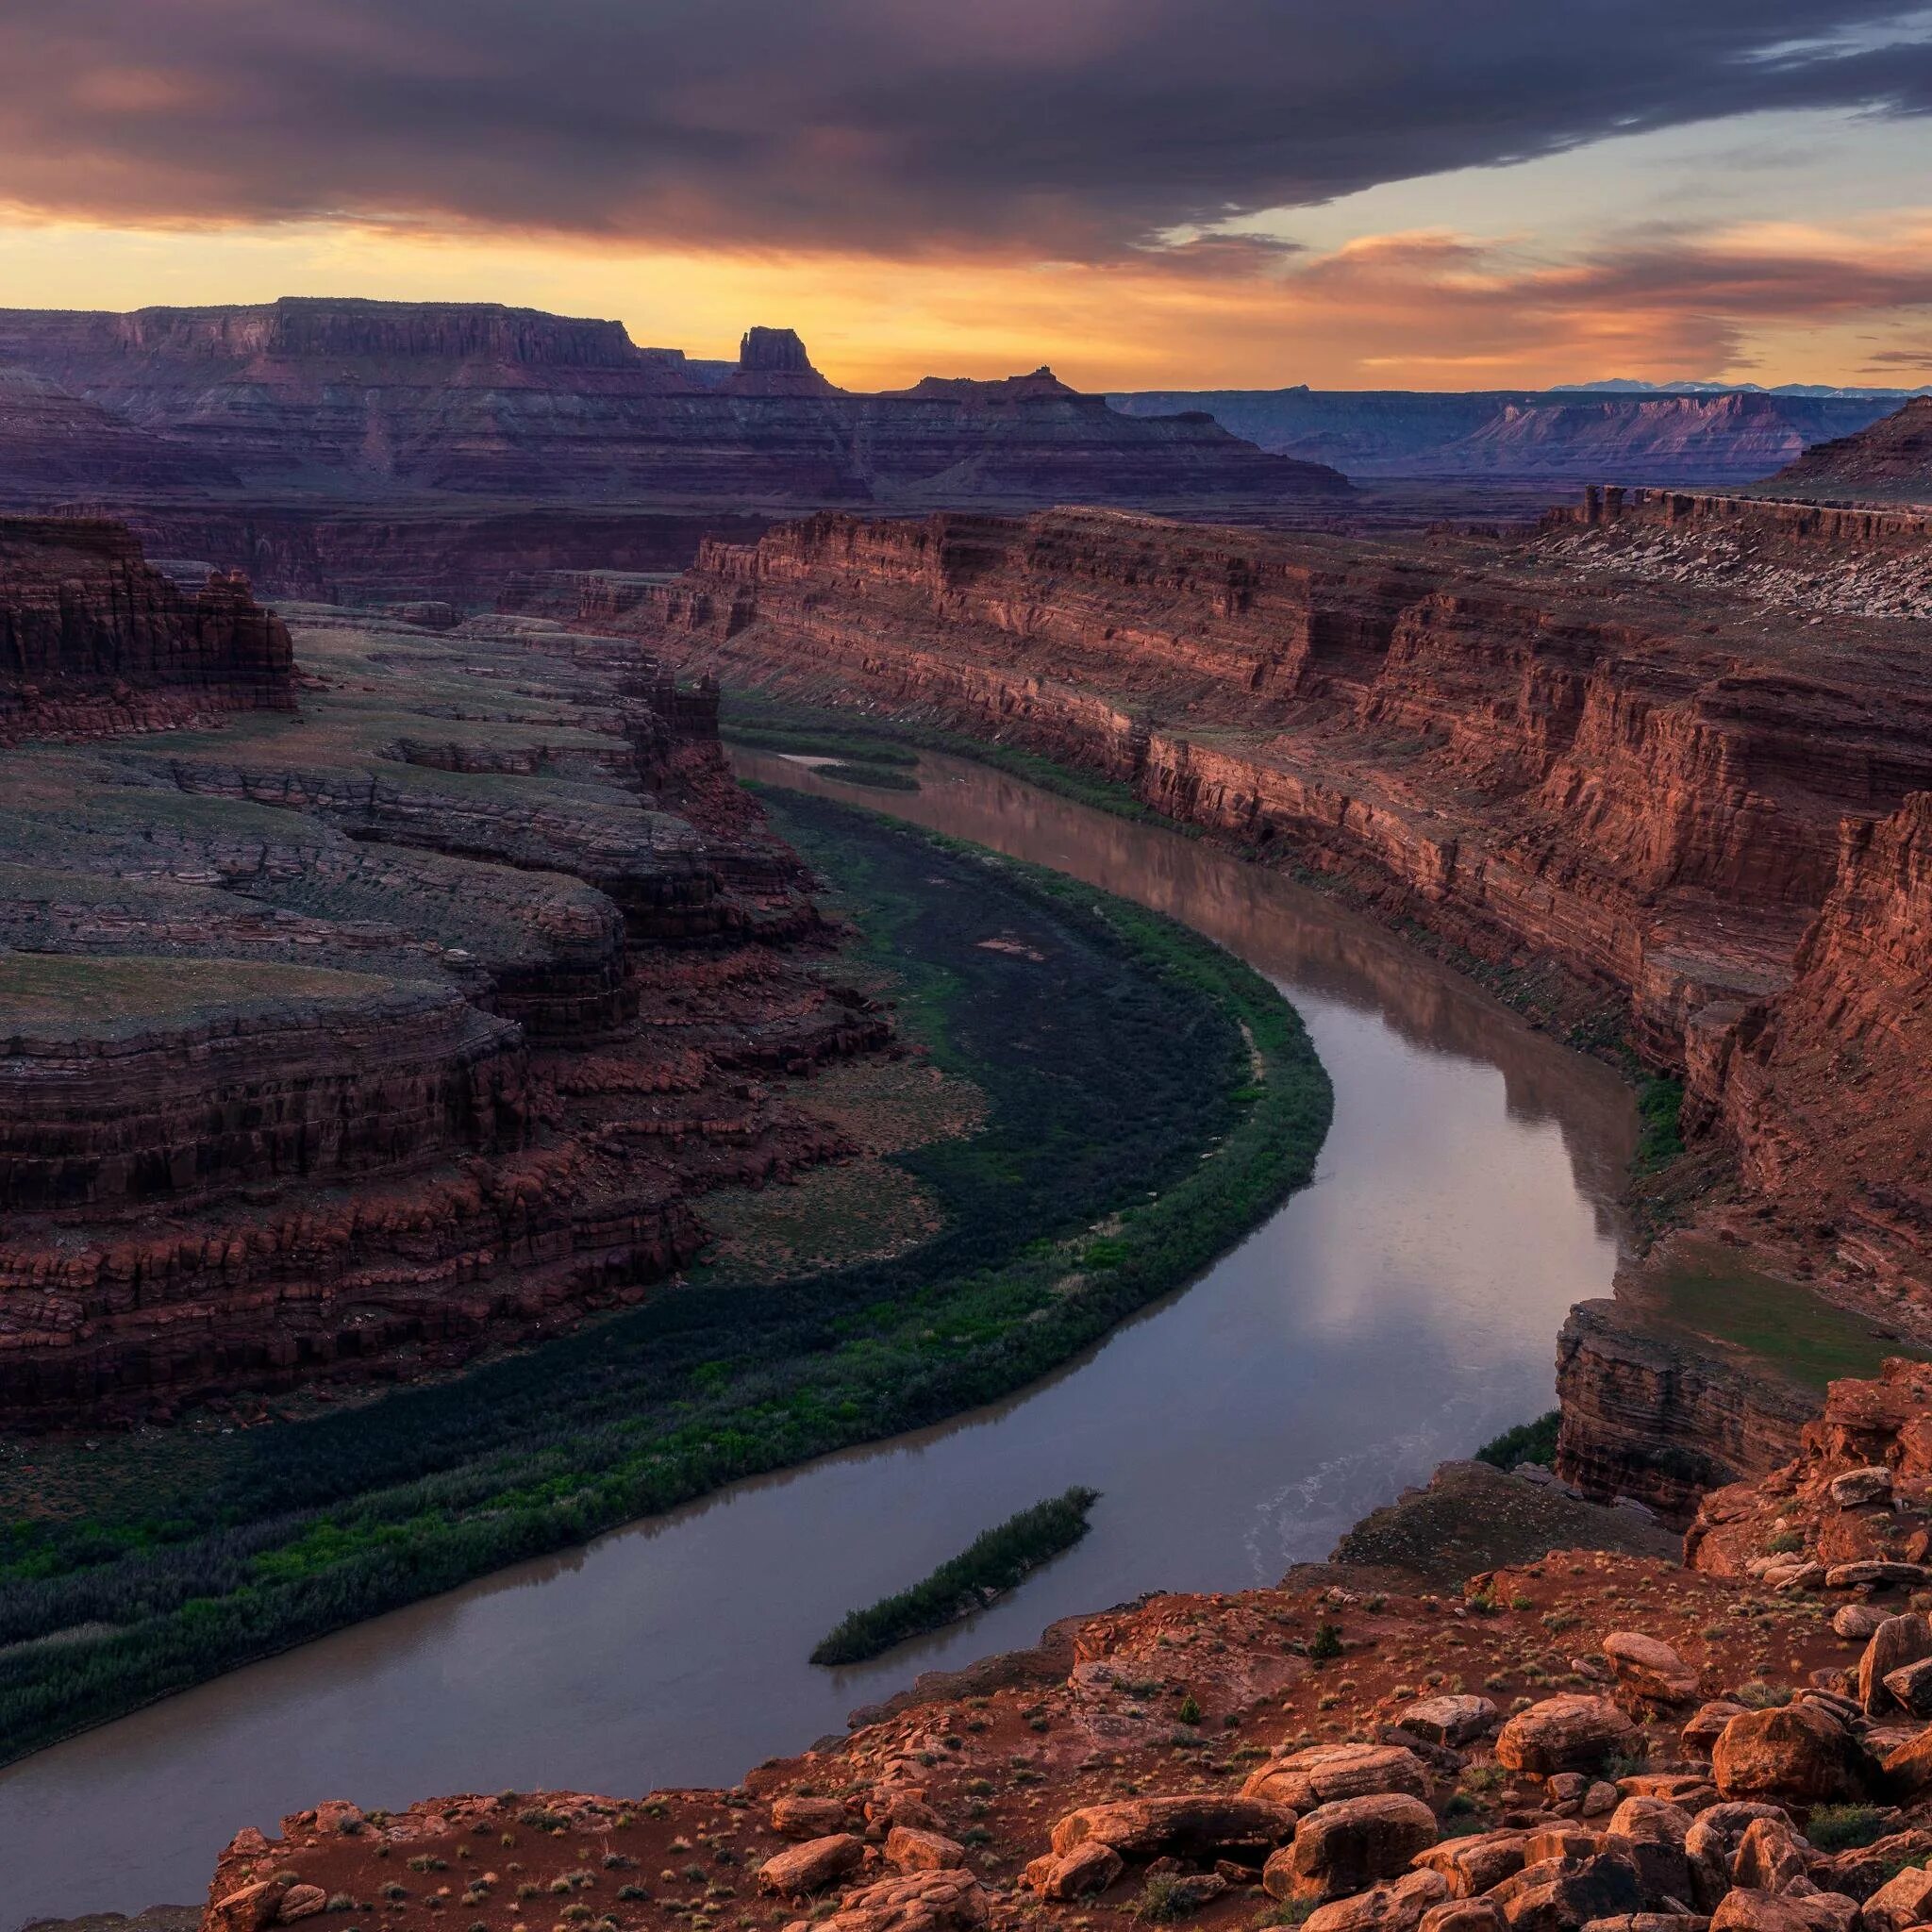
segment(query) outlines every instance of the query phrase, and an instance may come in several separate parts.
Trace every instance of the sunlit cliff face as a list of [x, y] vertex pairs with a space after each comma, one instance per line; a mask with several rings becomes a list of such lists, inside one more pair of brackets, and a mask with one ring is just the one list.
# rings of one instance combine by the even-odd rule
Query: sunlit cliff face
[[892, 387], [930, 371], [994, 375], [1049, 360], [1082, 386], [1519, 386], [1617, 375], [1914, 384], [1932, 375], [1932, 12], [1877, 0], [1837, 0], [1825, 31], [1813, 0], [1641, 0], [1608, 12], [1497, 0], [1474, 9], [1370, 0], [1343, 11], [1311, 0], [984, 0], [970, 10], [930, 0], [560, 0], [545, 8], [492, 0], [77, 0], [0, 21], [0, 267], [12, 303], [113, 308], [320, 293], [507, 300], [624, 319], [637, 339], [724, 355], [748, 317], [799, 327], [836, 381]]

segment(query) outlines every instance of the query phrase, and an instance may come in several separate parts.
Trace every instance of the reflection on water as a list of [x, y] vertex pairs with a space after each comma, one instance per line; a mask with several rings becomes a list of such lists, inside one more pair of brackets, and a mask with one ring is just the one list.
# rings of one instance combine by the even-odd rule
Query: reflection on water
[[[762, 1479], [232, 1674], [0, 1772], [0, 1932], [36, 1917], [196, 1899], [231, 1831], [335, 1795], [391, 1807], [438, 1792], [553, 1787], [636, 1793], [658, 1784], [729, 1782], [763, 1756], [796, 1751], [923, 1670], [1029, 1642], [1051, 1619], [1160, 1588], [1228, 1588], [1273, 1580], [1291, 1562], [1324, 1556], [1349, 1523], [1450, 1456], [1550, 1406], [1555, 1333], [1570, 1302], [1609, 1291], [1618, 1249], [1613, 1198], [1635, 1137], [1634, 1109], [1616, 1076], [1536, 1035], [1505, 1010], [1343, 908], [1159, 828], [1115, 821], [967, 763], [928, 758], [920, 794], [856, 792], [768, 757], [741, 756], [746, 773], [844, 796], [1052, 866], [1170, 913], [1231, 946], [1292, 993], [1335, 1083], [1336, 1118], [1315, 1181], [1186, 1291], [1145, 1312], [1041, 1386], [949, 1424]], [[824, 1673], [804, 1659], [845, 1610], [913, 1580], [1007, 1514], [1077, 1481], [1103, 1491], [1090, 1537], [977, 1619], [870, 1665]]]

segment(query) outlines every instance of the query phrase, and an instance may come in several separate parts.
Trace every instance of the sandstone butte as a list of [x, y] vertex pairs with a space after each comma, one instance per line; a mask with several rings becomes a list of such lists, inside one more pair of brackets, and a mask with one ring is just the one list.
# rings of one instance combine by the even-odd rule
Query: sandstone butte
[[184, 591], [117, 525], [42, 519], [0, 522], [0, 1403], [8, 1424], [168, 1417], [182, 1401], [312, 1380], [418, 1374], [643, 1293], [701, 1244], [695, 1198], [724, 1182], [774, 1177], [850, 1151], [839, 1129], [791, 1103], [788, 1073], [891, 1045], [891, 1023], [866, 998], [805, 965], [831, 943], [796, 863], [726, 773], [715, 736], [716, 692], [678, 691], [630, 646], [544, 655], [509, 621], [460, 635], [382, 615], [309, 612], [297, 639], [231, 575]]
[[[78, 502], [136, 513], [157, 554], [242, 565], [271, 594], [332, 597], [368, 573], [442, 595], [507, 552], [525, 569], [574, 560], [651, 568], [689, 562], [701, 528], [752, 529], [806, 507], [978, 503], [1021, 508], [1072, 500], [1253, 514], [1305, 501], [1341, 505], [1353, 492], [1335, 469], [1258, 450], [1198, 409], [1129, 417], [1041, 372], [1003, 382], [929, 380], [899, 393], [852, 394], [830, 384], [789, 328], [749, 329], [736, 364], [692, 361], [680, 351], [634, 345], [620, 324], [491, 305], [288, 298], [260, 306], [104, 311], [0, 310], [0, 503], [40, 508]], [[603, 521], [539, 513], [540, 506], [608, 507]]]
[[[1289, 1923], [1332, 1932], [1902, 1932], [1932, 1915], [1932, 1369], [1899, 1360], [1874, 1382], [1839, 1382], [1784, 1468], [1707, 1497], [1676, 1563], [1671, 1543], [1627, 1512], [1561, 1499], [1520, 1475], [1457, 1464], [1350, 1534], [1328, 1563], [1292, 1570], [1277, 1589], [1162, 1596], [1052, 1625], [1037, 1647], [919, 1683], [799, 1757], [766, 1761], [729, 1790], [467, 1794], [368, 1813], [341, 1796], [233, 1840], [212, 1876], [200, 1932], [258, 1932], [332, 1910], [410, 1932], [435, 1927], [832, 1927], [834, 1932], [951, 1932], [951, 1928], [1108, 1927], [1180, 1919], [1215, 1932]], [[1428, 1557], [1418, 1570], [1397, 1558], [1401, 1517], [1428, 1510], [1434, 1488], [1475, 1478], [1496, 1564], [1458, 1582]]]

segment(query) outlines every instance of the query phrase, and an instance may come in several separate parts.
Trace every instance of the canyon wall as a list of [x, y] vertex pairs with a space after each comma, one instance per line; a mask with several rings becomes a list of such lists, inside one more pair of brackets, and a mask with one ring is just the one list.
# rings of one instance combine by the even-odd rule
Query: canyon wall
[[125, 727], [143, 719], [178, 721], [197, 709], [292, 706], [292, 652], [282, 619], [255, 603], [245, 579], [216, 575], [192, 594], [145, 561], [138, 540], [123, 525], [98, 521], [0, 518], [0, 741], [24, 735]]
[[1932, 397], [1919, 396], [1865, 427], [1809, 448], [1768, 480], [1766, 489], [1804, 495], [1824, 494], [1903, 499], [1922, 504], [1932, 503]]
[[[1057, 512], [1022, 521], [955, 516], [884, 525], [826, 515], [772, 531], [757, 547], [711, 543], [675, 584], [562, 579], [547, 591], [680, 662], [810, 699], [936, 719], [1116, 776], [1150, 804], [1284, 862], [1334, 875], [1367, 902], [1506, 972], [1559, 967], [1583, 995], [1621, 1007], [1627, 1037], [1650, 1063], [1687, 1079], [1686, 1130], [1736, 1154], [1752, 1240], [1851, 1290], [1932, 1295], [1932, 1126], [1922, 1105], [1932, 886], [1927, 871], [1932, 724], [1910, 623], [1874, 615], [1794, 618], [1754, 595], [1680, 571], [1666, 585], [1571, 549], [1567, 524], [1520, 543], [1457, 538], [1382, 543], [1189, 527], [1116, 514]], [[1708, 1350], [1580, 1313], [1563, 1345], [1564, 1470], [1597, 1493], [1630, 1492], [1678, 1517], [1707, 1482], [1761, 1472], [1790, 1453], [1810, 1397], [1726, 1369]], [[1901, 538], [1887, 525], [1857, 558], [1892, 557]], [[1799, 548], [1787, 575], [1818, 580]]]
[[[0, 757], [0, 1409], [8, 1424], [166, 1417], [185, 1403], [307, 1381], [435, 1373], [491, 1344], [640, 1297], [703, 1247], [702, 1194], [725, 1183], [758, 1184], [850, 1151], [841, 1132], [792, 1099], [794, 1080], [821, 1061], [886, 1046], [891, 1024], [870, 1003], [800, 960], [830, 943], [795, 861], [728, 777], [716, 739], [716, 692], [680, 691], [636, 652], [578, 654], [499, 622], [474, 633], [312, 610], [297, 634], [302, 677], [292, 677], [290, 633], [226, 579], [192, 597], [148, 566], [125, 528], [45, 522], [0, 525], [0, 628], [34, 730]], [[119, 679], [119, 694], [93, 708], [54, 693]], [[184, 691], [194, 706], [177, 716], [142, 709]]]

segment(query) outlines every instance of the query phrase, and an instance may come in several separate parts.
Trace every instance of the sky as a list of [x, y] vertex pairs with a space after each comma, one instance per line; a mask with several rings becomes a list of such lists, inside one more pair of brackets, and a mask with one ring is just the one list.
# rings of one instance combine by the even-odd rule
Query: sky
[[113, 308], [328, 294], [499, 301], [623, 320], [636, 341], [726, 357], [748, 324], [795, 326], [831, 378], [852, 388], [897, 387], [925, 374], [999, 375], [1048, 363], [1080, 388], [1523, 387], [1618, 376], [1916, 386], [1932, 378], [1932, 8], [1842, 0], [63, 0], [59, 7], [0, 3], [0, 299], [11, 305]]

